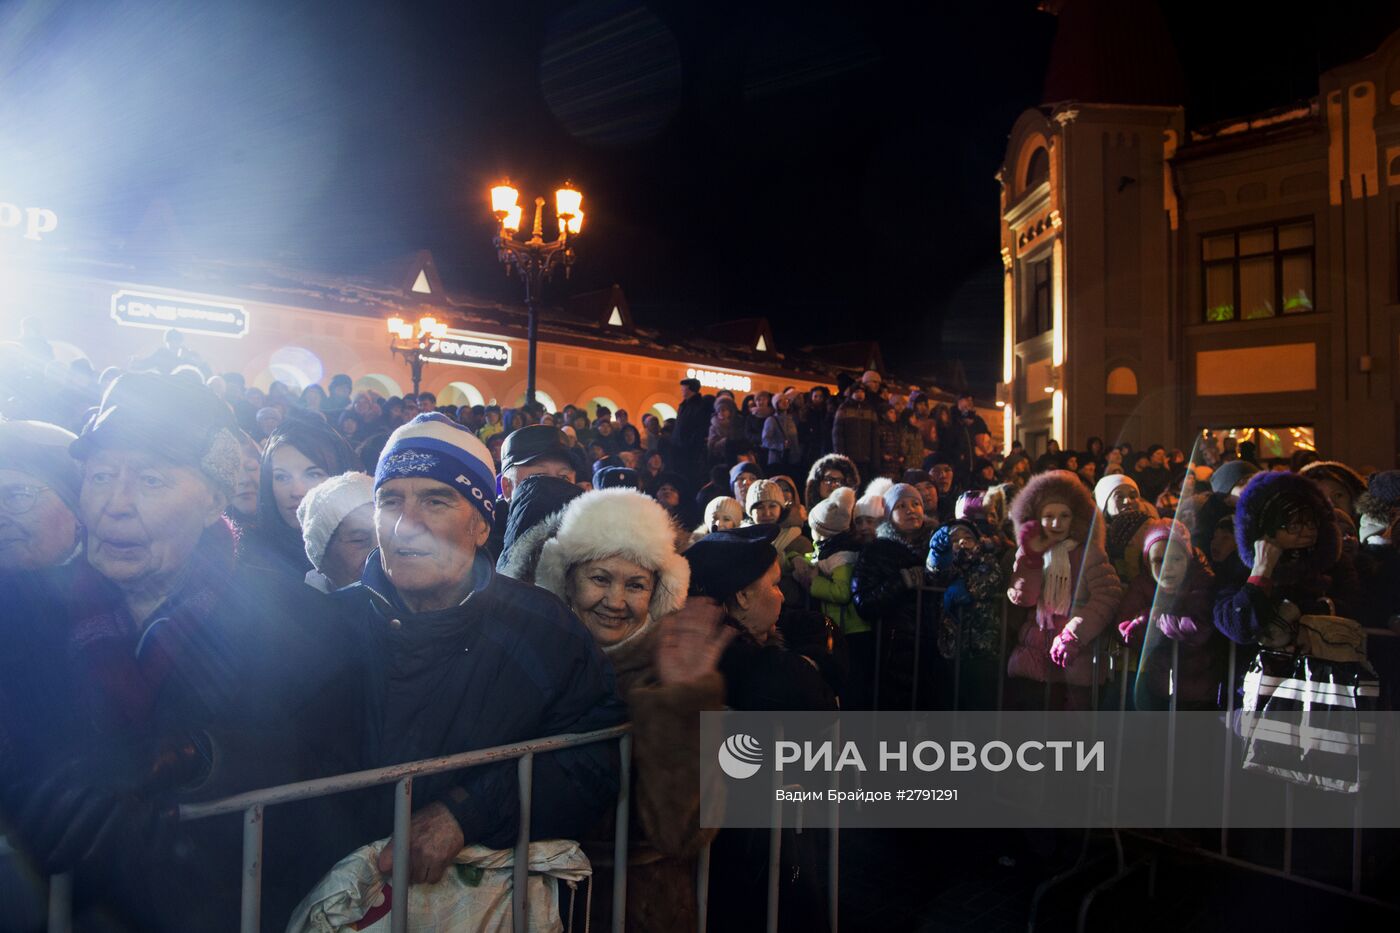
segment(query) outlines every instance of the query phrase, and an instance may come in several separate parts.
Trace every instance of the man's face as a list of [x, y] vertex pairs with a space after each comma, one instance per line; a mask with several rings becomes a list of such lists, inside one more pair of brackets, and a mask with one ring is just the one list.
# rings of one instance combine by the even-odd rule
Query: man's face
[[390, 581], [409, 605], [419, 611], [449, 607], [468, 580], [477, 549], [484, 545], [491, 529], [485, 520], [463, 496], [446, 484], [428, 478], [400, 478], [385, 482], [376, 492], [374, 517], [381, 564]]
[[946, 495], [951, 491], [954, 475], [952, 467], [947, 464], [936, 464], [931, 471], [931, 476], [939, 495]]
[[595, 429], [598, 434], [603, 437], [611, 436], [613, 430], [613, 425], [611, 421], [607, 420], [601, 420], [596, 424]]
[[1165, 450], [1159, 449], [1153, 452], [1150, 457], [1151, 465], [1160, 467], [1165, 465], [1167, 461], [1167, 456]]
[[436, 398], [430, 394], [424, 393], [419, 396], [418, 401], [418, 409], [420, 413], [430, 413], [436, 410]]
[[121, 588], [169, 586], [188, 560], [205, 529], [220, 520], [226, 499], [212, 490], [199, 472], [152, 454], [131, 450], [98, 450], [86, 461], [79, 510], [87, 532], [88, 563]]
[[368, 556], [376, 545], [376, 536], [373, 503], [365, 503], [350, 512], [342, 521], [330, 538], [323, 558], [321, 571], [330, 581], [333, 587], [338, 588], [350, 585], [360, 579]]
[[570, 483], [576, 483], [576, 473], [571, 463], [553, 458], [543, 458], [524, 465], [517, 465], [514, 469], [514, 481], [507, 477], [502, 478], [502, 486], [503, 498], [509, 501], [516, 486], [530, 476], [539, 475], [548, 475], [563, 479]]
[[914, 403], [913, 409], [916, 416], [922, 419], [927, 417], [930, 411], [930, 406], [927, 399], [921, 399]]
[[7, 571], [36, 569], [57, 565], [70, 556], [76, 548], [78, 531], [77, 518], [52, 489], [39, 478], [27, 473], [9, 469], [0, 469], [0, 567]]
[[618, 457], [622, 461], [623, 465], [631, 469], [637, 469], [640, 462], [640, 455], [639, 451], [630, 449], [619, 452]]
[[658, 487], [656, 495], [657, 501], [669, 508], [677, 508], [680, 504], [680, 492], [675, 486], [669, 483], [665, 483]]
[[971, 412], [974, 406], [972, 398], [964, 397], [957, 400], [956, 405], [959, 412], [966, 413]]

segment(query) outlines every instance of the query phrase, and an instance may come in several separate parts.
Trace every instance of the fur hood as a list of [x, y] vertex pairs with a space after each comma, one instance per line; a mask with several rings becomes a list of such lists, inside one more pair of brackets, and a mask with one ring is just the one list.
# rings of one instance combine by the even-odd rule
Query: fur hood
[[1323, 572], [1334, 566], [1341, 554], [1341, 538], [1338, 532], [1333, 507], [1318, 485], [1302, 475], [1284, 472], [1261, 472], [1252, 477], [1239, 498], [1235, 513], [1235, 536], [1239, 557], [1246, 567], [1253, 566], [1255, 542], [1264, 534], [1261, 525], [1263, 512], [1276, 495], [1284, 495], [1301, 501], [1317, 524], [1318, 534], [1316, 544], [1306, 552], [1305, 559], [1312, 571]]
[[851, 459], [841, 454], [828, 454], [818, 459], [810, 469], [807, 477], [803, 504], [809, 511], [817, 501], [821, 473], [828, 468], [837, 469], [847, 476], [849, 485], [854, 489], [859, 489], [861, 480], [859, 470]]
[[1015, 497], [1011, 505], [1011, 519], [1018, 529], [1027, 522], [1038, 522], [1041, 509], [1049, 502], [1060, 502], [1068, 505], [1072, 514], [1070, 537], [1082, 545], [1092, 543], [1099, 551], [1105, 547], [1105, 525], [1095, 505], [1092, 495], [1077, 474], [1066, 470], [1051, 470], [1033, 476]]
[[[656, 621], [682, 607], [689, 587], [690, 567], [686, 559], [675, 552], [675, 531], [667, 511], [652, 498], [632, 489], [620, 488], [587, 492], [529, 533], [542, 532], [533, 583], [565, 599], [568, 570], [584, 561], [619, 556], [658, 572], [650, 606], [650, 617]], [[521, 539], [511, 551], [511, 563], [515, 562], [517, 548], [525, 552], [526, 537]], [[529, 550], [534, 551], [535, 539], [531, 538]], [[530, 560], [523, 552], [522, 561]]]

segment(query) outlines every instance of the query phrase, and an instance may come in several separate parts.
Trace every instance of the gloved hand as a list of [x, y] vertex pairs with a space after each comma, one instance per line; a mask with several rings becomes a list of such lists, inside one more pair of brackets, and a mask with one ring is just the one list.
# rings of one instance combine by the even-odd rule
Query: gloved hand
[[1077, 659], [1080, 649], [1079, 641], [1073, 633], [1067, 629], [1057, 634], [1049, 649], [1050, 657], [1053, 663], [1062, 668], [1067, 668]]
[[1027, 521], [1018, 528], [1018, 544], [1026, 553], [1034, 555], [1041, 555], [1049, 548], [1049, 540], [1044, 534], [1038, 521]]
[[1162, 614], [1157, 617], [1156, 623], [1159, 630], [1170, 639], [1193, 645], [1198, 645], [1204, 642], [1210, 633], [1201, 629], [1191, 617], [1168, 614]]
[[1134, 618], [1120, 622], [1118, 628], [1120, 635], [1125, 643], [1130, 643], [1136, 638], [1140, 637], [1147, 623], [1147, 614], [1141, 614]]

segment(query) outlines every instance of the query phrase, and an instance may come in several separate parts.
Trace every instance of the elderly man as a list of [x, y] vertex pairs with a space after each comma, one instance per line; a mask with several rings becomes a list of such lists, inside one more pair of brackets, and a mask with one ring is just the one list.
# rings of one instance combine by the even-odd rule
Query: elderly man
[[516, 490], [527, 477], [542, 475], [552, 476], [572, 484], [577, 481], [575, 462], [569, 451], [563, 431], [557, 428], [543, 425], [530, 425], [512, 432], [506, 436], [501, 449], [501, 473], [499, 481], [500, 497], [496, 499], [493, 511], [494, 517], [490, 536], [484, 549], [495, 558], [501, 557], [505, 549], [504, 541], [511, 505]]
[[[392, 434], [381, 456], [375, 476], [375, 520], [378, 549], [370, 555], [361, 584], [335, 594], [353, 618], [349, 637], [358, 639], [362, 666], [356, 678], [363, 694], [363, 767], [382, 766], [570, 732], [584, 732], [619, 724], [626, 716], [609, 667], [587, 630], [563, 603], [542, 590], [497, 574], [484, 547], [492, 527], [496, 478], [486, 446], [463, 427], [436, 413], [420, 415]], [[410, 875], [415, 883], [437, 881], [465, 843], [511, 846], [519, 819], [515, 762], [505, 762], [415, 782]], [[592, 745], [539, 756], [535, 762], [532, 832], [537, 838], [578, 837], [608, 808], [617, 792], [616, 749], [610, 745]], [[368, 829], [371, 838], [390, 834], [387, 805]], [[392, 845], [382, 853], [380, 868], [390, 870]]]
[[80, 477], [77, 465], [67, 450], [76, 436], [61, 427], [39, 422], [16, 421], [0, 423], [0, 573], [36, 570], [65, 563], [75, 557], [80, 548], [80, 527], [76, 514]]
[[[78, 895], [123, 928], [190, 931], [225, 928], [238, 903], [238, 820], [176, 825], [167, 816], [179, 800], [213, 796], [313, 776], [295, 763], [303, 752], [333, 770], [343, 770], [316, 743], [325, 728], [299, 731], [299, 723], [337, 721], [316, 703], [343, 704], [332, 689], [324, 648], [336, 638], [324, 599], [307, 587], [249, 578], [238, 570], [233, 534], [223, 514], [242, 462], [232, 412], [210, 392], [165, 375], [122, 375], [108, 390], [99, 411], [70, 449], [83, 468], [78, 511], [86, 531], [85, 556], [9, 587], [0, 620], [0, 805], [20, 847], [51, 871], [75, 871]], [[290, 908], [314, 876], [295, 871], [270, 835], [268, 908]]]

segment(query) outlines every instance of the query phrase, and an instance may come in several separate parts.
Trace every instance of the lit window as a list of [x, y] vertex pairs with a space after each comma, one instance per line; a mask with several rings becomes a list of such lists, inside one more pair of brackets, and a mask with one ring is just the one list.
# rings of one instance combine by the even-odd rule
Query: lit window
[[1202, 237], [1202, 250], [1204, 318], [1207, 322], [1262, 319], [1284, 314], [1306, 313], [1313, 311], [1314, 247], [1312, 221], [1303, 222], [1247, 229]]

